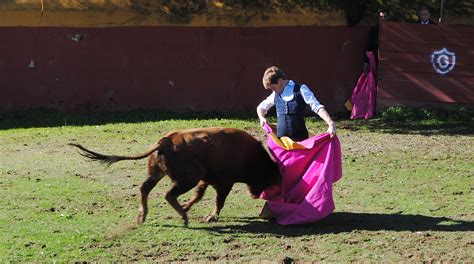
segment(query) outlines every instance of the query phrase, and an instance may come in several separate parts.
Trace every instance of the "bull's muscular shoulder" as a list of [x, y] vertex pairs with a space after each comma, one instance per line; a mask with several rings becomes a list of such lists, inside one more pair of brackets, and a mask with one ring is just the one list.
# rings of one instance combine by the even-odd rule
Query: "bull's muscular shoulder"
[[246, 132], [242, 130], [233, 128], [223, 128], [216, 127], [212, 128], [199, 128], [182, 130], [174, 131], [166, 135], [165, 138], [169, 138], [171, 141], [170, 143], [177, 149], [187, 146], [196, 145], [200, 145], [204, 142], [207, 147], [219, 145], [227, 143], [231, 143], [231, 141], [239, 139], [244, 141], [251, 142], [256, 142], [258, 141]]
[[211, 137], [215, 137], [216, 135], [229, 134], [234, 134], [249, 135], [244, 131], [239, 129], [233, 128], [227, 128], [214, 127], [210, 128], [198, 128], [179, 130], [171, 132], [164, 137], [169, 137], [174, 139], [179, 140], [180, 138], [185, 139], [199, 138], [204, 139]]

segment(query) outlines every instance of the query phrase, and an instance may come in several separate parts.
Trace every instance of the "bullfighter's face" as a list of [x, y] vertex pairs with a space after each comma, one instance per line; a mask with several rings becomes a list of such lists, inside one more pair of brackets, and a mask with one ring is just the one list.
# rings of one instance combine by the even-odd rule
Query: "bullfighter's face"
[[277, 93], [281, 93], [286, 85], [288, 81], [287, 80], [279, 79], [277, 83], [275, 84], [271, 84], [269, 83], [265, 85], [265, 89], [269, 89]]

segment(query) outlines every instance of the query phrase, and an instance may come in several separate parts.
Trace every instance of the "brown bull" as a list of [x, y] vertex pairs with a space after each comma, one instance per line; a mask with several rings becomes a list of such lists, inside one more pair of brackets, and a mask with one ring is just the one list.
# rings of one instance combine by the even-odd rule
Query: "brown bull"
[[[258, 197], [264, 189], [275, 184], [279, 184], [281, 177], [276, 163], [272, 161], [269, 155], [262, 146], [260, 142], [244, 131], [230, 128], [208, 128], [178, 131], [167, 134], [147, 151], [135, 156], [125, 156], [105, 155], [94, 152], [78, 144], [69, 144], [82, 150], [81, 155], [91, 159], [110, 164], [123, 160], [135, 160], [148, 157], [148, 177], [142, 184], [140, 188], [141, 194], [141, 206], [138, 212], [137, 223], [141, 224], [145, 221], [148, 210], [147, 201], [149, 193], [164, 176], [168, 175], [172, 181], [172, 187], [166, 194], [166, 199], [184, 220], [184, 226], [188, 224], [187, 212], [193, 204], [201, 199], [208, 185], [213, 186], [216, 191], [215, 210], [206, 218], [206, 222], [216, 220], [224, 204], [226, 198], [235, 182], [241, 182], [247, 184], [251, 193], [254, 198]], [[196, 186], [195, 195], [188, 201], [181, 206], [176, 198]]]

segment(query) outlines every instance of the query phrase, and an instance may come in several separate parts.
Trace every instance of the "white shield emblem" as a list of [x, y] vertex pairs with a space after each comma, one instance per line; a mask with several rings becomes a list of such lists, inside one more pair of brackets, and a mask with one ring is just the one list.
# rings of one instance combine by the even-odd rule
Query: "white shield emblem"
[[437, 51], [433, 52], [431, 56], [431, 60], [433, 67], [436, 71], [437, 72], [444, 75], [445, 74], [449, 72], [454, 68], [456, 60], [456, 57], [454, 52], [450, 52], [445, 48], [442, 49]]

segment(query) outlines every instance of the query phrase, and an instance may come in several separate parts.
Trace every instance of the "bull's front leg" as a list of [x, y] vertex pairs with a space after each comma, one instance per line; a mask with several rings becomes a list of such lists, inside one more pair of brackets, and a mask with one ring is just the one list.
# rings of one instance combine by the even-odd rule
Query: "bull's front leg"
[[216, 192], [215, 207], [212, 213], [205, 218], [204, 221], [207, 222], [214, 222], [218, 221], [220, 212], [222, 209], [224, 205], [226, 199], [232, 187], [232, 185], [228, 186], [212, 186], [215, 188]]
[[165, 196], [166, 199], [170, 204], [178, 213], [181, 217], [182, 217], [184, 226], [187, 227], [188, 225], [188, 217], [186, 211], [182, 208], [177, 199], [178, 196], [190, 190], [195, 184], [185, 184], [179, 185], [175, 182], [174, 182], [171, 189], [169, 190]]

